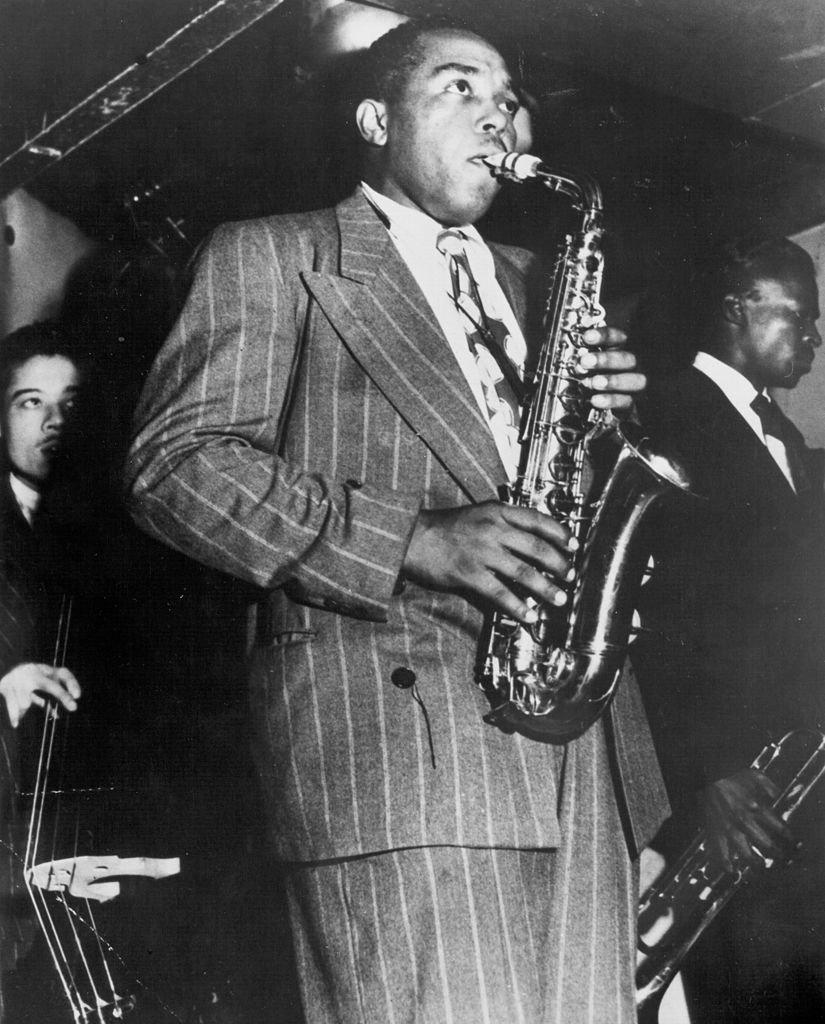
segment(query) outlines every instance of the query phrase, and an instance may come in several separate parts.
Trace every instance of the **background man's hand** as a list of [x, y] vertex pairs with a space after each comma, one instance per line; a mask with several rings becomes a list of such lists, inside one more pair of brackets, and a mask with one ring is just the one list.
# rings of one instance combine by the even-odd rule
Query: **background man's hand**
[[594, 408], [628, 412], [633, 404], [633, 396], [643, 390], [646, 384], [646, 377], [636, 370], [636, 356], [623, 348], [627, 340], [625, 333], [615, 328], [604, 327], [591, 329], [583, 333], [582, 339], [587, 345], [600, 350], [583, 353], [578, 360], [577, 369], [584, 385], [592, 390], [591, 403]]
[[730, 777], [715, 782], [701, 792], [700, 801], [706, 828], [712, 835], [712, 842], [726, 870], [733, 871], [739, 866], [764, 864], [764, 859], [788, 859], [798, 846], [792, 833], [771, 806], [779, 794], [776, 786], [763, 774], [752, 768], [747, 768]]
[[541, 604], [562, 605], [566, 599], [563, 584], [570, 570], [570, 538], [567, 530], [549, 516], [535, 510], [490, 501], [478, 505], [441, 510], [423, 511], [419, 514], [403, 567], [404, 576], [431, 588], [467, 593], [491, 602], [501, 611], [526, 624], [536, 620], [537, 613], [530, 599]]
[[0, 679], [0, 693], [5, 699], [11, 725], [16, 728], [23, 716], [32, 705], [45, 706], [45, 695], [53, 697], [68, 711], [73, 711], [77, 708], [76, 700], [80, 697], [81, 689], [74, 675], [66, 667], [53, 667], [45, 664], [33, 663], [25, 663], [17, 666]]

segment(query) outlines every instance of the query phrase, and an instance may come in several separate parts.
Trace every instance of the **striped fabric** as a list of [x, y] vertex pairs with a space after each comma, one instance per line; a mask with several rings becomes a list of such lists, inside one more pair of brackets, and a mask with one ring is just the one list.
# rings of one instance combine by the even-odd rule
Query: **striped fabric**
[[521, 851], [443, 847], [397, 851], [381, 855], [288, 870], [287, 883], [307, 1018], [317, 1024], [385, 1024], [636, 1024], [631, 956], [636, 914], [636, 874], [614, 837], [621, 829], [611, 792], [609, 768], [599, 730], [593, 730], [588, 741], [571, 749], [567, 770], [572, 774], [562, 809], [563, 841], [559, 850]]
[[[151, 533], [195, 558], [263, 588], [268, 636], [252, 653], [251, 692], [255, 744], [277, 851], [286, 862], [310, 862], [425, 846], [552, 850], [564, 841], [558, 813], [573, 799], [570, 823], [589, 836], [601, 820], [591, 800], [576, 799], [578, 770], [598, 774], [613, 819], [607, 842], [582, 859], [589, 885], [604, 885], [594, 863], [614, 864], [628, 856], [614, 795], [594, 744], [603, 742], [601, 725], [567, 751], [504, 734], [482, 722], [488, 704], [473, 683], [481, 613], [457, 595], [395, 585], [418, 508], [446, 508], [494, 497], [505, 476], [495, 444], [463, 375], [410, 273], [372, 209], [359, 194], [334, 210], [224, 226], [202, 253], [190, 298], [148, 381], [137, 415], [137, 432], [127, 471], [133, 515]], [[616, 778], [626, 781], [627, 842], [634, 854], [667, 813], [663, 790], [636, 695], [628, 684], [613, 715]], [[498, 278], [523, 323], [526, 254], [510, 249], [496, 251]], [[624, 911], [599, 924], [616, 940], [627, 943], [628, 921]], [[398, 668], [412, 672], [430, 724], [410, 690], [392, 684]], [[584, 937], [577, 932], [568, 953], [575, 960]], [[552, 927], [567, 930], [570, 919], [562, 916]]]

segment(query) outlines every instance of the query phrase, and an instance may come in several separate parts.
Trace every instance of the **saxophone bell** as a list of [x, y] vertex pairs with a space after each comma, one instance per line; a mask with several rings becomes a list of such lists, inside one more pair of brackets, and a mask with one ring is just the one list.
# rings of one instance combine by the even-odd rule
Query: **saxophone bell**
[[[676, 459], [652, 449], [647, 438], [632, 426], [598, 421], [589, 441], [595, 436], [605, 449], [599, 454], [609, 462], [592, 521], [583, 516], [578, 526], [587, 526], [586, 540], [578, 556], [573, 594], [568, 609], [549, 608], [540, 632], [526, 630], [514, 622], [492, 628], [486, 658], [480, 674], [486, 690], [500, 701], [484, 719], [508, 731], [517, 731], [543, 742], [566, 742], [582, 734], [599, 718], [612, 700], [620, 678], [638, 592], [650, 554], [644, 527], [654, 509], [675, 493], [690, 494], [690, 484]], [[553, 503], [560, 508], [559, 495], [554, 495]]]

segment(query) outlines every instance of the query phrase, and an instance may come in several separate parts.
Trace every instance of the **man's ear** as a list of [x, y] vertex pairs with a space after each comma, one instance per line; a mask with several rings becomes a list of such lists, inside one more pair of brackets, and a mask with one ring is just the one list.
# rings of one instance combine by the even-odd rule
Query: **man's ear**
[[722, 311], [724, 319], [731, 323], [741, 326], [745, 321], [745, 314], [744, 305], [740, 296], [733, 294], [726, 294], [722, 301]]
[[382, 101], [370, 99], [363, 99], [356, 110], [356, 124], [363, 139], [371, 145], [380, 146], [385, 145], [387, 138], [387, 113], [386, 106]]

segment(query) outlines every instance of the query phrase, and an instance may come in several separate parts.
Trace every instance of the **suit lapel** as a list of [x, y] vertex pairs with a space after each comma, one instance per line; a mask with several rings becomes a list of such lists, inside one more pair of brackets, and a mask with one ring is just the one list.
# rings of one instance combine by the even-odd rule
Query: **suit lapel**
[[[496, 273], [496, 277], [506, 297], [512, 308], [518, 323], [523, 326], [527, 323], [527, 302], [521, 272], [499, 251], [495, 245], [491, 245], [490, 248], [493, 254]], [[526, 339], [529, 347], [530, 339]]]
[[341, 272], [304, 272], [304, 282], [345, 346], [413, 431], [420, 437], [472, 500], [483, 500], [491, 496], [506, 478], [493, 438], [471, 391], [421, 291], [372, 208], [359, 193], [337, 207], [341, 238]]
[[729, 489], [732, 480], [740, 482], [735, 491], [744, 495], [748, 490], [756, 490], [753, 500], [763, 504], [769, 492], [777, 502], [793, 506], [798, 502], [795, 492], [767, 449], [717, 386], [704, 374], [692, 368], [692, 375], [697, 395], [697, 427], [707, 438], [708, 447], [713, 446], [723, 456], [721, 460]]

